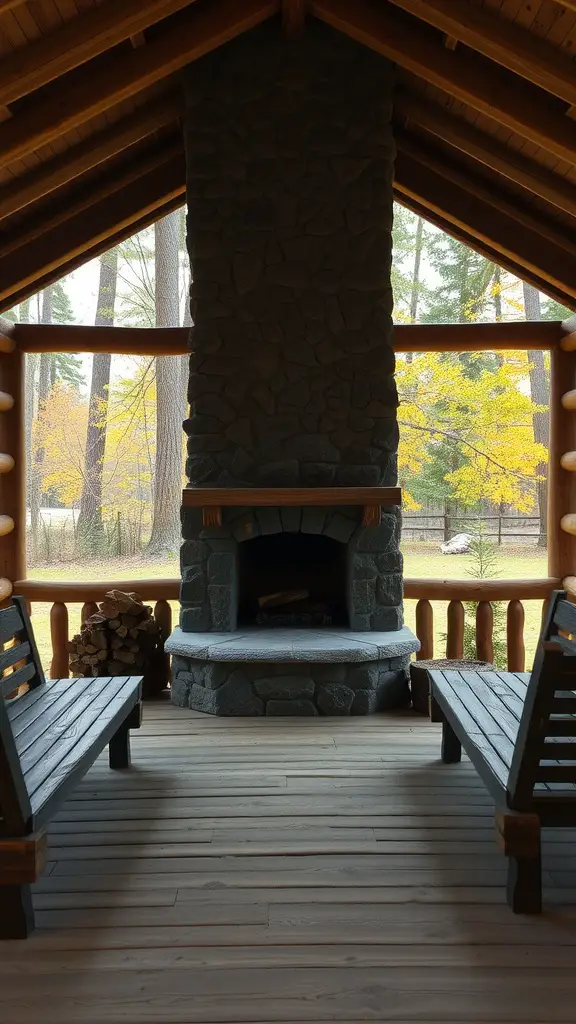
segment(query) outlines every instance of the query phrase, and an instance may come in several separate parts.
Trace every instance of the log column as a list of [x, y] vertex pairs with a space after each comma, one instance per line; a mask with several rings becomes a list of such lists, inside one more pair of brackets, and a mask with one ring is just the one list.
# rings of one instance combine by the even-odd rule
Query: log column
[[26, 525], [25, 492], [24, 397], [24, 358], [22, 352], [17, 349], [13, 340], [0, 323], [0, 474], [2, 478], [0, 509], [0, 603], [4, 605], [11, 597], [14, 581], [25, 577], [26, 566], [25, 547]]
[[576, 594], [576, 394], [574, 387], [576, 363], [576, 333], [573, 329], [561, 343], [560, 347], [551, 351], [550, 414], [549, 481], [549, 544], [548, 549], [549, 575], [563, 578], [565, 588], [572, 594]]

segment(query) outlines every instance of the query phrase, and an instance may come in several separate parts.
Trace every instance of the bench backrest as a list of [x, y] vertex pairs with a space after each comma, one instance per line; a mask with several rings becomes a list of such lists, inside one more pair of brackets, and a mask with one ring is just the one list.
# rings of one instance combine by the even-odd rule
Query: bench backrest
[[573, 797], [576, 804], [576, 605], [567, 600], [564, 591], [555, 591], [552, 595], [537, 651], [522, 713], [510, 771], [508, 787], [511, 807], [518, 810], [529, 809], [534, 794], [534, 789], [538, 784], [563, 785], [562, 796], [571, 799], [570, 786], [574, 786]]
[[25, 692], [38, 687], [45, 681], [24, 599], [16, 597], [8, 608], [0, 609], [0, 833], [17, 836], [25, 833], [30, 813], [30, 804], [19, 761], [10, 720], [10, 712], [23, 693], [20, 689], [26, 684]]

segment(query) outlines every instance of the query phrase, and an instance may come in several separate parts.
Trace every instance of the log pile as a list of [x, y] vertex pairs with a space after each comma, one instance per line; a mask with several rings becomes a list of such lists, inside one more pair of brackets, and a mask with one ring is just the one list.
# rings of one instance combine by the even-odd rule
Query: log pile
[[152, 613], [152, 608], [143, 604], [142, 600], [137, 593], [123, 593], [117, 590], [106, 592], [104, 600], [98, 605], [98, 612], [88, 617], [83, 624], [79, 634], [75, 635], [69, 643], [70, 669], [74, 676], [88, 676], [141, 674], [145, 668], [151, 664], [160, 650], [164, 639]]

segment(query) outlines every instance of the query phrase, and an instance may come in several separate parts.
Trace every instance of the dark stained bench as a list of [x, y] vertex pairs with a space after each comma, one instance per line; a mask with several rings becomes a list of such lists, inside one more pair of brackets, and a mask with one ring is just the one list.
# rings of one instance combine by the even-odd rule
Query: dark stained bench
[[540, 830], [542, 826], [576, 826], [576, 640], [576, 606], [568, 601], [563, 591], [556, 591], [552, 598], [531, 674], [487, 671], [431, 671], [432, 718], [443, 721], [442, 760], [447, 763], [459, 761], [463, 747], [495, 800], [497, 833], [501, 847], [508, 858], [507, 899], [516, 913], [537, 913], [541, 911], [542, 891]]
[[[29, 884], [38, 878], [44, 867], [46, 851], [45, 827], [74, 787], [108, 744], [111, 769], [128, 768], [130, 763], [129, 729], [140, 726], [141, 677], [116, 677], [44, 680], [31, 626], [23, 599], [15, 598], [11, 606], [0, 611], [0, 939], [25, 938], [35, 927]], [[29, 691], [17, 695], [24, 683]]]

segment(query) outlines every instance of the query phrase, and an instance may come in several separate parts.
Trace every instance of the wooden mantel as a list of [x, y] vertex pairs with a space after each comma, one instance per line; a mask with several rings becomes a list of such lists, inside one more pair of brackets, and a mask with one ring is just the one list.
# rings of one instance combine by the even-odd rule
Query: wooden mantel
[[267, 488], [235, 487], [207, 487], [191, 486], [183, 490], [183, 508], [202, 508], [204, 526], [222, 525], [222, 507], [295, 506], [359, 506], [363, 507], [362, 526], [377, 526], [381, 522], [381, 506], [401, 505], [401, 489], [397, 487], [271, 487]]

